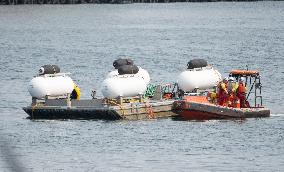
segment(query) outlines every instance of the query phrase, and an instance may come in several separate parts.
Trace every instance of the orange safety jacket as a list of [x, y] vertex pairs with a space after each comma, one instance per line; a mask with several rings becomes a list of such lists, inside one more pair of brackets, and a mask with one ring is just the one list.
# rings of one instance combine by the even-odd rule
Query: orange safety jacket
[[246, 93], [246, 88], [244, 84], [243, 83], [239, 83], [239, 85], [237, 91], [239, 93]]

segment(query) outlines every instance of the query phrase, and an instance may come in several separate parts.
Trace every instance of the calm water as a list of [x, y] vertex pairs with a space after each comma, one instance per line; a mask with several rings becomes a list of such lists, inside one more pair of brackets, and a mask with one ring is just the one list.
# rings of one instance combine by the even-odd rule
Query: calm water
[[[1, 73], [0, 130], [1, 138], [0, 171], [9, 171], [17, 168], [28, 171], [284, 171], [284, 105], [283, 101], [284, 71], [284, 2], [253, 2], [251, 3], [189, 3], [110, 5], [48, 5], [0, 6], [0, 43]], [[21, 108], [29, 103], [31, 99], [27, 91], [27, 85], [42, 64], [58, 64], [64, 72], [70, 72], [81, 88], [83, 98], [89, 98], [92, 89], [100, 89], [100, 84], [106, 75], [112, 68], [113, 59], [126, 56], [133, 58], [136, 63], [149, 71], [153, 83], [174, 82], [178, 74], [186, 68], [186, 62], [193, 58], [205, 58], [225, 75], [233, 68], [245, 68], [246, 64], [252, 69], [260, 70], [262, 75], [264, 104], [272, 110], [272, 117], [265, 119], [251, 119], [243, 121], [210, 121], [202, 122], [174, 121], [170, 119], [141, 121], [119, 121], [115, 122], [95, 121], [31, 121], [24, 118], [28, 117]]]

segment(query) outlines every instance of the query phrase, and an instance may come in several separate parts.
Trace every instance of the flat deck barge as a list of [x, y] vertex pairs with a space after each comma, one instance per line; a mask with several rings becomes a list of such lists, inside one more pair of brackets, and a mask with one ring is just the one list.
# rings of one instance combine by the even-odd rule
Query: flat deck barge
[[148, 119], [165, 118], [170, 117], [176, 115], [171, 111], [174, 100], [150, 100], [146, 102], [142, 102], [124, 103], [120, 105], [112, 105], [104, 104], [103, 99], [79, 100], [71, 100], [71, 106], [68, 106], [66, 99], [53, 99], [47, 100], [41, 104], [39, 103], [32, 106], [24, 107], [23, 110], [28, 114], [30, 119], [89, 119], [112, 120], [122, 120], [120, 119], [133, 120]]

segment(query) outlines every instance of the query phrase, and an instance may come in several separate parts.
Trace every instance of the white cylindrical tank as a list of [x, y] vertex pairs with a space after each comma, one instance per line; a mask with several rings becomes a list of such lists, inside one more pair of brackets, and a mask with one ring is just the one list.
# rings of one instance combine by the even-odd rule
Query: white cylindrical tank
[[[150, 81], [150, 76], [147, 70], [144, 69], [139, 66], [138, 65], [139, 70], [137, 74], [132, 74], [135, 76], [140, 77], [145, 81], [146, 85], [148, 85]], [[109, 72], [106, 78], [111, 78], [115, 76], [116, 76], [120, 75], [118, 74], [118, 70], [114, 70], [114, 71]]]
[[114, 70], [108, 73], [106, 77], [107, 78], [111, 78], [119, 75], [118, 72], [117, 68], [116, 70]]
[[33, 78], [30, 82], [28, 86], [28, 90], [31, 96], [39, 99], [42, 98], [44, 98], [46, 95], [51, 96], [59, 96], [64, 95], [69, 93], [71, 94], [74, 88], [74, 84], [73, 80], [69, 77], [64, 75], [65, 76], [40, 76]]
[[138, 66], [139, 70], [137, 74], [136, 75], [144, 79], [144, 80], [147, 86], [150, 82], [150, 76], [147, 70], [144, 69]]
[[178, 84], [179, 88], [186, 92], [188, 92], [192, 91], [196, 88], [203, 89], [208, 89], [212, 88], [218, 84], [218, 82], [220, 82], [222, 78], [221, 74], [210, 66], [206, 67], [193, 69], [192, 70], [188, 70], [181, 73], [178, 77]]
[[116, 98], [120, 96], [125, 97], [129, 97], [136, 96], [140, 94], [144, 94], [145, 90], [146, 92], [147, 85], [144, 80], [140, 77], [134, 75], [128, 74], [124, 74], [126, 75], [121, 75], [110, 77], [112, 78], [107, 78], [103, 81], [102, 86], [102, 90], [101, 90], [104, 97], [109, 98]]

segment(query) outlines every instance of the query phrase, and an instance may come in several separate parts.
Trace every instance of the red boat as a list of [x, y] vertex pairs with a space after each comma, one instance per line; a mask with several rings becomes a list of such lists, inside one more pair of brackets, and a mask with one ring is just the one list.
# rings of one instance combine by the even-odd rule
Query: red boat
[[270, 117], [270, 110], [264, 107], [263, 107], [262, 103], [261, 88], [260, 76], [258, 71], [240, 70], [234, 70], [230, 72], [230, 77], [234, 77], [238, 80], [240, 77], [244, 77], [246, 82], [245, 83], [246, 86], [250, 86], [249, 92], [247, 94], [246, 101], [248, 101], [250, 95], [254, 93], [254, 106], [246, 107], [247, 108], [235, 107], [221, 106], [216, 103], [213, 103], [210, 99], [206, 94], [206, 92], [192, 93], [187, 94], [189, 95], [184, 95], [182, 100], [175, 101], [173, 104], [173, 111], [178, 114], [178, 117], [184, 120], [199, 120], [222, 119], [238, 119], [247, 118]]

